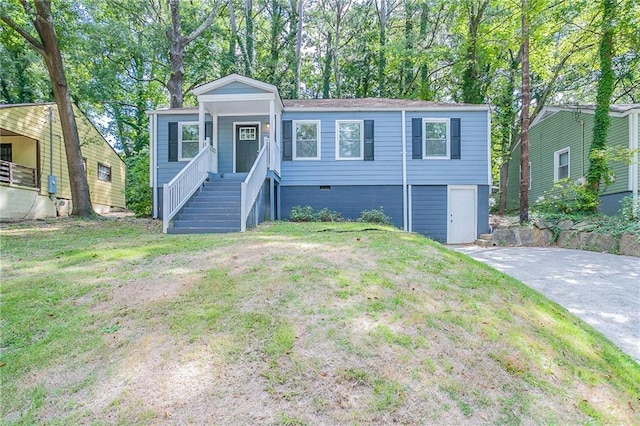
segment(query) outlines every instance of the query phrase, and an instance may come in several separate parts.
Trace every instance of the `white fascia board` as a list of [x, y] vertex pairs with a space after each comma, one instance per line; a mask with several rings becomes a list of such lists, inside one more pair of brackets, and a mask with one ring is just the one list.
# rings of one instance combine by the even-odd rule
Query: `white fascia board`
[[198, 102], [227, 102], [242, 101], [265, 100], [272, 100], [276, 98], [276, 95], [273, 93], [248, 93], [244, 94], [232, 94], [210, 95], [204, 95], [198, 96]]
[[192, 108], [169, 109], [151, 110], [146, 112], [147, 115], [178, 115], [199, 114], [199, 107], [194, 107]]
[[194, 89], [193, 92], [196, 96], [200, 94], [205, 93], [235, 82], [239, 82], [246, 85], [270, 92], [277, 93], [278, 89], [273, 85], [244, 76], [237, 74], [232, 74], [205, 84]]
[[487, 105], [478, 105], [480, 106], [450, 107], [432, 107], [414, 108], [392, 107], [381, 107], [377, 108], [359, 107], [284, 107], [284, 112], [366, 112], [370, 111], [393, 112], [431, 112], [435, 111], [442, 112], [456, 112], [479, 111], [489, 111], [490, 107]]

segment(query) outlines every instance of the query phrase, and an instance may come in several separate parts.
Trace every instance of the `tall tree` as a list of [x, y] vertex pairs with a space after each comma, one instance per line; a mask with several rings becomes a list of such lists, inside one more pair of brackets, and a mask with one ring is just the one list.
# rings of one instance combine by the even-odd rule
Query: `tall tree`
[[37, 37], [3, 13], [0, 19], [24, 38], [34, 50], [42, 56], [48, 71], [56, 104], [58, 108], [63, 135], [72, 197], [72, 215], [87, 217], [94, 215], [87, 180], [84, 173], [83, 160], [73, 106], [65, 73], [64, 65], [52, 16], [50, 0], [34, 0], [33, 4], [26, 0], [20, 0], [21, 4], [27, 19], [36, 31]]
[[465, 44], [464, 63], [464, 70], [462, 76], [462, 100], [466, 103], [479, 104], [484, 102], [484, 87], [480, 69], [482, 64], [480, 62], [478, 40], [481, 22], [485, 11], [489, 3], [489, 0], [484, 0], [480, 1], [474, 0], [464, 0], [463, 7], [467, 16], [468, 24], [468, 37]]
[[612, 68], [612, 59], [614, 48], [614, 22], [616, 14], [616, 0], [602, 0], [601, 4], [602, 10], [602, 20], [601, 24], [602, 34], [599, 47], [600, 69], [600, 75], [597, 88], [597, 103], [594, 117], [593, 138], [589, 153], [590, 166], [587, 175], [587, 187], [593, 196], [597, 196], [602, 179], [606, 183], [610, 182], [610, 171], [604, 151], [607, 145], [606, 141], [610, 122], [609, 112], [611, 97], [613, 93], [615, 80]]
[[171, 26], [166, 30], [166, 35], [170, 43], [169, 56], [171, 71], [170, 76], [167, 82], [167, 86], [170, 96], [170, 108], [181, 108], [183, 104], [184, 92], [183, 94], [184, 66], [184, 58], [185, 48], [198, 37], [208, 28], [210, 27], [217, 13], [219, 6], [219, 1], [215, 2], [210, 12], [206, 18], [194, 31], [187, 35], [182, 35], [181, 17], [179, 4], [181, 0], [167, 0], [171, 18]]
[[302, 36], [303, 30], [304, 6], [305, 0], [298, 0], [297, 19], [296, 43], [295, 52], [295, 61], [296, 69], [295, 67], [294, 88], [292, 94], [294, 99], [298, 99], [299, 95], [300, 86], [301, 60]]
[[528, 9], [527, 0], [522, 0], [522, 44], [521, 63], [522, 85], [521, 132], [521, 157], [520, 168], [521, 172], [520, 181], [520, 223], [522, 224], [529, 221], [528, 211], [529, 209], [528, 197], [529, 179], [529, 125], [530, 85], [529, 62], [529, 34]]

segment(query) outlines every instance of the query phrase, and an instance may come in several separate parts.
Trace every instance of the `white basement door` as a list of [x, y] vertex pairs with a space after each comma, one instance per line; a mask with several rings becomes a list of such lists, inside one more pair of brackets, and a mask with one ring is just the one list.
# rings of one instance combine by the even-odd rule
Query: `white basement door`
[[475, 241], [477, 236], [477, 186], [449, 186], [448, 195], [448, 234], [447, 243], [467, 243]]

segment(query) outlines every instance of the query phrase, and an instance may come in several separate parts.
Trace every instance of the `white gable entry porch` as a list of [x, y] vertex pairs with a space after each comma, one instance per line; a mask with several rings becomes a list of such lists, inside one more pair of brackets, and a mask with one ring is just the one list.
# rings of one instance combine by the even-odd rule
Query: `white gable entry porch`
[[[169, 232], [171, 222], [211, 177], [227, 177], [226, 182], [233, 180], [239, 183], [239, 215], [237, 229], [244, 232], [250, 215], [267, 177], [269, 175], [271, 205], [270, 216], [274, 216], [275, 181], [280, 175], [280, 122], [283, 106], [276, 87], [237, 74], [233, 74], [203, 85], [193, 90], [198, 100], [198, 154], [169, 182], [163, 185], [162, 207], [163, 231]], [[215, 229], [217, 221], [222, 231], [235, 227], [235, 203], [229, 201], [229, 208], [223, 213], [211, 213], [211, 218], [206, 224]], [[232, 155], [232, 170], [221, 170], [221, 133], [232, 133], [232, 153], [224, 152], [226, 156]], [[175, 127], [176, 146], [184, 129], [184, 125]], [[205, 221], [201, 220], [188, 228], [192, 230], [205, 225]], [[206, 114], [212, 117], [211, 129], [207, 131]], [[267, 117], [266, 123], [257, 122], [250, 117]], [[231, 130], [219, 128], [223, 120]], [[218, 195], [220, 199], [229, 194]], [[191, 124], [194, 131], [196, 122]], [[229, 125], [230, 116], [233, 124]], [[237, 176], [230, 176], [230, 171]]]

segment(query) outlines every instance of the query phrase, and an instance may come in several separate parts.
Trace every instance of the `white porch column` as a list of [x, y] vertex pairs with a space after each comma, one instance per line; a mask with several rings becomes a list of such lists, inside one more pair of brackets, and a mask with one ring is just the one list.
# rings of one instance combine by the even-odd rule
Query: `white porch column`
[[205, 111], [203, 102], [199, 102], [199, 139], [200, 143], [199, 152], [205, 149], [207, 144], [205, 140], [206, 139], [205, 132]]
[[218, 134], [218, 120], [219, 118], [217, 113], [212, 114], [212, 144], [211, 167], [211, 171], [214, 173], [218, 173], [218, 154], [219, 148], [218, 150], [219, 145]]
[[269, 149], [268, 151], [270, 155], [268, 159], [269, 163], [269, 168], [273, 170], [272, 157], [273, 147], [275, 143], [275, 128], [276, 124], [275, 117], [275, 100], [271, 99], [269, 102], [269, 121], [270, 125], [269, 130]]

